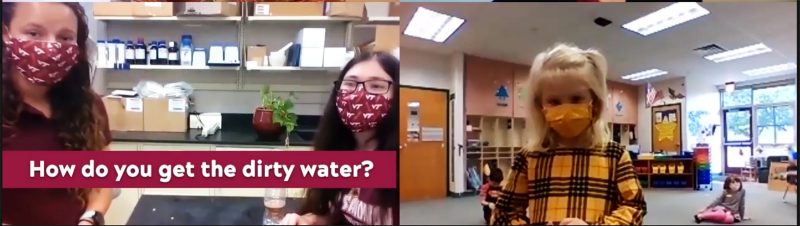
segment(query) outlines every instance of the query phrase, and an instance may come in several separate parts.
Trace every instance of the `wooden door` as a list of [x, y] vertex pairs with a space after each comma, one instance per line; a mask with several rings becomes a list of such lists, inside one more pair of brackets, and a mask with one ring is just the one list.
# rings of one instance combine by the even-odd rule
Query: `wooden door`
[[[400, 94], [400, 183], [400, 201], [407, 201], [445, 198], [447, 193], [447, 151], [446, 146], [448, 131], [447, 123], [448, 119], [448, 92], [435, 90], [401, 87]], [[419, 121], [418, 126], [421, 132], [418, 141], [409, 140], [409, 121], [412, 107], [408, 105], [416, 106]], [[441, 129], [441, 138], [436, 141], [429, 141], [425, 131]], [[436, 133], [432, 131], [429, 135]]]

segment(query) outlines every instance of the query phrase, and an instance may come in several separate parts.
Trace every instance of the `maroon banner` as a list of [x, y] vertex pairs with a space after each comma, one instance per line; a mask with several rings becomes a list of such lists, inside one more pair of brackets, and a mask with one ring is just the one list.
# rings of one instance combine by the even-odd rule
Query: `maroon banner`
[[2, 188], [267, 188], [396, 188], [396, 152], [392, 151], [11, 151], [3, 150], [2, 155]]

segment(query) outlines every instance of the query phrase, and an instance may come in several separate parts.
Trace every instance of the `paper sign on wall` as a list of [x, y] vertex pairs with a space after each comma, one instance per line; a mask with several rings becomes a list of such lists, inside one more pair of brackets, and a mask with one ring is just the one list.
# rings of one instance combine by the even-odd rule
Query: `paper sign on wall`
[[438, 127], [422, 127], [422, 141], [444, 141], [444, 128]]

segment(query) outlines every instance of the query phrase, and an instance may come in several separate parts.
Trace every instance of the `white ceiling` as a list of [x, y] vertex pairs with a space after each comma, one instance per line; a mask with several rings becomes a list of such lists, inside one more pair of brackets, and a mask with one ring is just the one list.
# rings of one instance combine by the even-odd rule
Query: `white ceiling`
[[[634, 84], [640, 84], [677, 77], [704, 76], [719, 76], [719, 84], [728, 81], [741, 81], [757, 79], [740, 74], [744, 70], [790, 62], [797, 62], [797, 19], [796, 2], [783, 3], [701, 3], [711, 14], [645, 37], [621, 28], [623, 24], [666, 6], [671, 3], [440, 3], [402, 3], [398, 9], [402, 20], [400, 26], [404, 29], [417, 7], [422, 6], [432, 10], [453, 15], [465, 19], [465, 24], [444, 44], [402, 35], [401, 47], [444, 54], [464, 53], [529, 65], [536, 54], [557, 42], [570, 42], [584, 48], [593, 47], [600, 50], [607, 56], [610, 66], [609, 79]], [[710, 44], [717, 44], [727, 50], [759, 43], [764, 42], [773, 52], [721, 63], [713, 63], [694, 53], [693, 49]], [[645, 70], [655, 68], [669, 71], [670, 75], [634, 82], [622, 80], [621, 76]], [[599, 27], [592, 22], [597, 17], [604, 17], [614, 22], [606, 27]]]

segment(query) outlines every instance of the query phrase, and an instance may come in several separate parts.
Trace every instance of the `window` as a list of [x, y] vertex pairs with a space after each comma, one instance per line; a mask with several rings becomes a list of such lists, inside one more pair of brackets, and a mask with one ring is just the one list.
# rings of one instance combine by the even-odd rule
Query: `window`
[[731, 107], [744, 106], [748, 106], [752, 104], [752, 98], [753, 96], [752, 89], [738, 89], [730, 93], [726, 92], [723, 93], [723, 107]]
[[764, 107], [758, 108], [756, 113], [757, 121], [756, 120], [757, 128], [757, 136], [759, 144], [793, 144], [795, 133], [793, 119], [794, 119], [793, 108], [790, 106], [776, 106], [774, 107]]
[[753, 90], [753, 100], [755, 104], [759, 105], [764, 104], [785, 103], [795, 101], [796, 97], [796, 90], [795, 85], [783, 85], [785, 86], [780, 86], [758, 89]]

